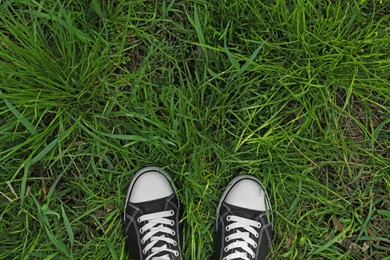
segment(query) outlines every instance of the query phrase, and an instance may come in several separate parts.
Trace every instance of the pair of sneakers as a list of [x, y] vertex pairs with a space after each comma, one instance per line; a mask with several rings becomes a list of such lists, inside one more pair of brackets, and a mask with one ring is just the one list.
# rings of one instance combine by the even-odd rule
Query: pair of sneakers
[[[167, 173], [158, 167], [147, 167], [136, 173], [131, 182], [127, 193], [124, 214], [124, 223], [126, 238], [133, 260], [183, 260], [181, 248], [179, 223], [180, 205], [173, 182]], [[231, 181], [220, 199], [217, 210], [216, 223], [217, 235], [216, 250], [214, 256], [214, 260], [244, 259], [242, 260], [265, 259], [271, 242], [272, 234], [272, 211], [268, 196], [261, 182], [253, 176], [243, 175], [235, 178]]]

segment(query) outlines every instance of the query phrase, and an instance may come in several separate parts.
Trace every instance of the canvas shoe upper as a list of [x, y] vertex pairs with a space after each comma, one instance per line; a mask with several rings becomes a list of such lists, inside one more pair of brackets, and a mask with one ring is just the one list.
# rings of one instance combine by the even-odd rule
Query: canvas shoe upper
[[218, 205], [216, 222], [217, 232], [217, 238], [216, 251], [214, 256], [215, 260], [229, 260], [233, 259], [250, 260], [262, 260], [266, 258], [271, 244], [272, 234], [272, 211], [267, 193], [259, 180], [252, 176], [245, 175], [236, 177], [232, 180], [223, 194]]
[[127, 193], [124, 214], [124, 222], [126, 238], [127, 243], [130, 248], [132, 260], [182, 260], [182, 257], [179, 240], [179, 216], [180, 206], [173, 183], [167, 173], [156, 167], [147, 167], [136, 173], [131, 182]]

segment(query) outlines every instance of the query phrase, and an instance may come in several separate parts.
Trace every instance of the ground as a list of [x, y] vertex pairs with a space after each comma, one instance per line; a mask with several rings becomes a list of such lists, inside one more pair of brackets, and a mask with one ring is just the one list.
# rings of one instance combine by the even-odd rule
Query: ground
[[256, 0], [205, 1], [99, 0], [47, 1], [2, 0], [0, 7], [0, 259], [125, 259], [127, 255], [124, 240], [122, 214], [127, 187], [134, 173], [145, 165], [157, 165], [169, 172], [179, 189], [178, 193], [183, 205], [183, 244], [185, 259], [209, 259], [214, 249], [216, 205], [223, 190], [233, 177], [242, 174], [251, 174], [261, 179], [270, 195], [275, 217], [273, 246], [269, 259], [389, 259], [390, 235], [390, 2], [386, 0], [343, 1], [339, 0], [260, 1]]

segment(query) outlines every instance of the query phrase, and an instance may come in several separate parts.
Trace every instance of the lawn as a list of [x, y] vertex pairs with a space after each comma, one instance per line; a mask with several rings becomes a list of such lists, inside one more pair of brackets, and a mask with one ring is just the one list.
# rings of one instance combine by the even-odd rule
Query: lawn
[[0, 5], [0, 259], [126, 259], [128, 255], [124, 241], [122, 215], [126, 190], [134, 173], [146, 165], [157, 165], [169, 172], [176, 184], [183, 208], [183, 248], [185, 259], [204, 260], [211, 256], [214, 249], [216, 207], [223, 190], [233, 177], [242, 174], [251, 174], [260, 178], [266, 187], [274, 210], [274, 237], [269, 259], [390, 259], [390, 2], [386, 0], [305, 0], [287, 1], [230, 0], [226, 1], [80, 0], [1, 0]]

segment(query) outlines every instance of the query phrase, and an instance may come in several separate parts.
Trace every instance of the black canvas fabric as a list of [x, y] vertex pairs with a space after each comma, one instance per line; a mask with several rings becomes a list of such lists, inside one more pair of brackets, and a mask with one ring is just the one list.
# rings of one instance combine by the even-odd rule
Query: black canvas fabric
[[[169, 196], [161, 199], [139, 203], [132, 203], [129, 201], [125, 209], [125, 235], [127, 236], [126, 240], [133, 260], [142, 260], [146, 259], [147, 255], [144, 255], [142, 251], [148, 242], [141, 244], [142, 235], [138, 232], [145, 223], [138, 223], [137, 220], [142, 215], [164, 211], [174, 210], [174, 215], [168, 219], [175, 221], [175, 226], [168, 226], [176, 232], [175, 236], [168, 236], [177, 242], [176, 246], [167, 243], [167, 248], [179, 251], [179, 257], [171, 253], [169, 255], [171, 260], [183, 260], [180, 245], [179, 234], [180, 230], [179, 225], [180, 205], [176, 193]], [[164, 242], [159, 241], [155, 246], [160, 247]], [[163, 255], [167, 255], [167, 251], [160, 254]]]
[[[248, 209], [232, 205], [225, 202], [222, 202], [219, 213], [217, 223], [217, 233], [216, 250], [214, 256], [214, 260], [221, 260], [228, 255], [234, 251], [225, 252], [224, 248], [233, 241], [226, 242], [225, 238], [236, 231], [234, 230], [226, 231], [225, 227], [232, 223], [227, 221], [227, 216], [232, 215], [258, 221], [261, 223], [261, 227], [259, 229], [255, 228], [259, 234], [259, 238], [255, 238], [252, 234], [251, 237], [258, 245], [256, 249], [252, 248], [255, 253], [255, 260], [261, 260], [266, 259], [271, 243], [272, 237], [272, 213], [267, 217], [266, 212], [253, 210]], [[248, 257], [252, 260], [251, 256]], [[239, 230], [245, 232], [245, 230]]]

